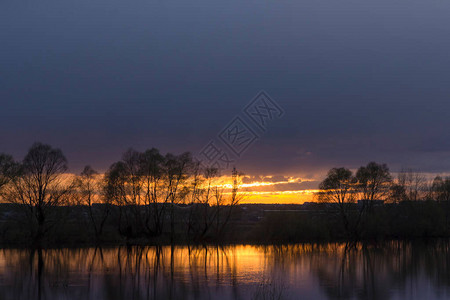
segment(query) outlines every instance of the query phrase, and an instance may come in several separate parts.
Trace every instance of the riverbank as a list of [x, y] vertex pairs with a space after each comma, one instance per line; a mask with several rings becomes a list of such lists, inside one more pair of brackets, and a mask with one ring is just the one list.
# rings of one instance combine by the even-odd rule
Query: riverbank
[[[338, 211], [326, 204], [309, 203], [302, 205], [269, 205], [249, 204], [241, 205], [231, 208], [224, 208], [224, 212], [230, 211], [229, 220], [219, 224], [204, 223], [204, 216], [215, 213], [215, 207], [200, 207], [178, 206], [174, 208], [173, 234], [169, 214], [165, 218], [160, 234], [146, 230], [142, 223], [130, 218], [146, 208], [111, 206], [100, 235], [96, 235], [88, 206], [68, 206], [54, 207], [49, 210], [46, 231], [40, 242], [42, 247], [80, 247], [100, 245], [105, 246], [136, 245], [199, 244], [270, 244], [308, 242], [338, 242], [359, 240], [373, 242], [388, 240], [406, 240], [444, 238], [449, 237], [449, 230], [446, 206], [435, 201], [419, 201], [394, 204], [377, 205], [370, 214], [361, 216], [356, 204], [347, 216], [352, 230], [347, 230]], [[27, 210], [23, 206], [10, 204], [0, 204], [0, 247], [26, 247], [32, 245], [35, 233], [33, 223], [29, 221]], [[94, 220], [104, 210], [103, 206], [94, 206], [93, 212]], [[128, 223], [124, 223], [124, 214], [128, 214]]]

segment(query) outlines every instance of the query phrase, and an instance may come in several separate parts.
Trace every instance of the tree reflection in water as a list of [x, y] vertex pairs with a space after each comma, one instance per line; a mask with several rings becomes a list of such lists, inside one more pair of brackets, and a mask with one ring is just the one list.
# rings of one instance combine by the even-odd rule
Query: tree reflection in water
[[188, 246], [140, 247], [30, 250], [20, 249], [3, 249], [0, 253], [0, 298], [5, 299], [284, 299], [308, 298], [321, 299], [396, 299], [425, 298], [432, 299], [447, 298], [450, 290], [450, 243], [445, 240], [431, 243], [392, 242], [378, 246], [366, 245], [327, 244], [323, 245], [305, 244], [278, 246], [232, 246], [222, 247], [214, 246], [192, 247]]

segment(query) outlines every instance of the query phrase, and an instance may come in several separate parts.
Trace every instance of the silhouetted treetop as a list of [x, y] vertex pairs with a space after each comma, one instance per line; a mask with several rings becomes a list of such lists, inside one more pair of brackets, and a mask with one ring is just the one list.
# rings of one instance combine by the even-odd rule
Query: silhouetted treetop
[[4, 154], [0, 154], [0, 189], [5, 185], [17, 174], [18, 170], [18, 166], [14, 161], [12, 157], [12, 156]]
[[23, 160], [22, 166], [24, 174], [33, 175], [39, 177], [44, 176], [47, 180], [51, 180], [56, 175], [66, 172], [68, 168], [67, 164], [67, 160], [60, 149], [53, 148], [49, 145], [44, 144], [40, 143], [34, 143]]

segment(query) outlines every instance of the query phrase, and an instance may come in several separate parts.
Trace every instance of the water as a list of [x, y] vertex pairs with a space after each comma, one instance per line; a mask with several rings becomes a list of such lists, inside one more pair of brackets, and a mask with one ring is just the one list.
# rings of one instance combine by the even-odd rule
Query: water
[[241, 245], [222, 247], [190, 247], [186, 246], [172, 247], [152, 247], [67, 249], [32, 251], [21, 249], [4, 249], [0, 251], [0, 299], [300, 299], [446, 299], [450, 294], [450, 242], [438, 241], [431, 244], [394, 242], [383, 245], [349, 247], [344, 244], [268, 246]]

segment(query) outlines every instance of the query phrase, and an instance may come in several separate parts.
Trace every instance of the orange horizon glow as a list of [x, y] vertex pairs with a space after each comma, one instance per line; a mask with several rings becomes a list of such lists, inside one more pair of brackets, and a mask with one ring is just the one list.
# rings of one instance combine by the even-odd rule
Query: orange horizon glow
[[239, 204], [302, 204], [306, 202], [315, 202], [315, 193], [319, 190], [299, 190], [297, 191], [291, 191], [269, 192], [250, 192], [246, 194], [244, 198]]
[[[319, 191], [318, 189], [305, 189], [293, 190], [289, 189], [285, 190], [276, 190], [276, 187], [303, 182], [312, 182], [316, 180], [289, 176], [286, 180], [276, 181], [268, 181], [269, 179], [273, 179], [273, 176], [266, 176], [260, 181], [254, 181], [247, 183], [239, 183], [239, 192], [243, 195], [242, 200], [238, 203], [243, 204], [302, 204], [306, 202], [315, 202], [315, 193]], [[231, 176], [220, 176], [215, 183], [216, 186], [223, 188], [227, 191], [226, 194], [228, 194], [232, 187], [232, 180]]]
[[[302, 182], [311, 182], [315, 180], [296, 177], [289, 177], [285, 180], [277, 181], [267, 181], [273, 178], [272, 176], [265, 176], [259, 181], [253, 181], [242, 184], [242, 180], [246, 177], [241, 175], [240, 180], [238, 193], [240, 194], [241, 199], [238, 204], [302, 204], [306, 202], [316, 202], [315, 193], [319, 191], [318, 189], [305, 189], [293, 190], [289, 189], [285, 190], [276, 190], [276, 188], [284, 185]], [[212, 187], [218, 187], [222, 189], [224, 196], [228, 198], [231, 194], [232, 184], [232, 176], [220, 176], [212, 180]], [[76, 174], [67, 173], [63, 176], [67, 180], [73, 180]], [[97, 180], [102, 180], [103, 174], [97, 174]]]

